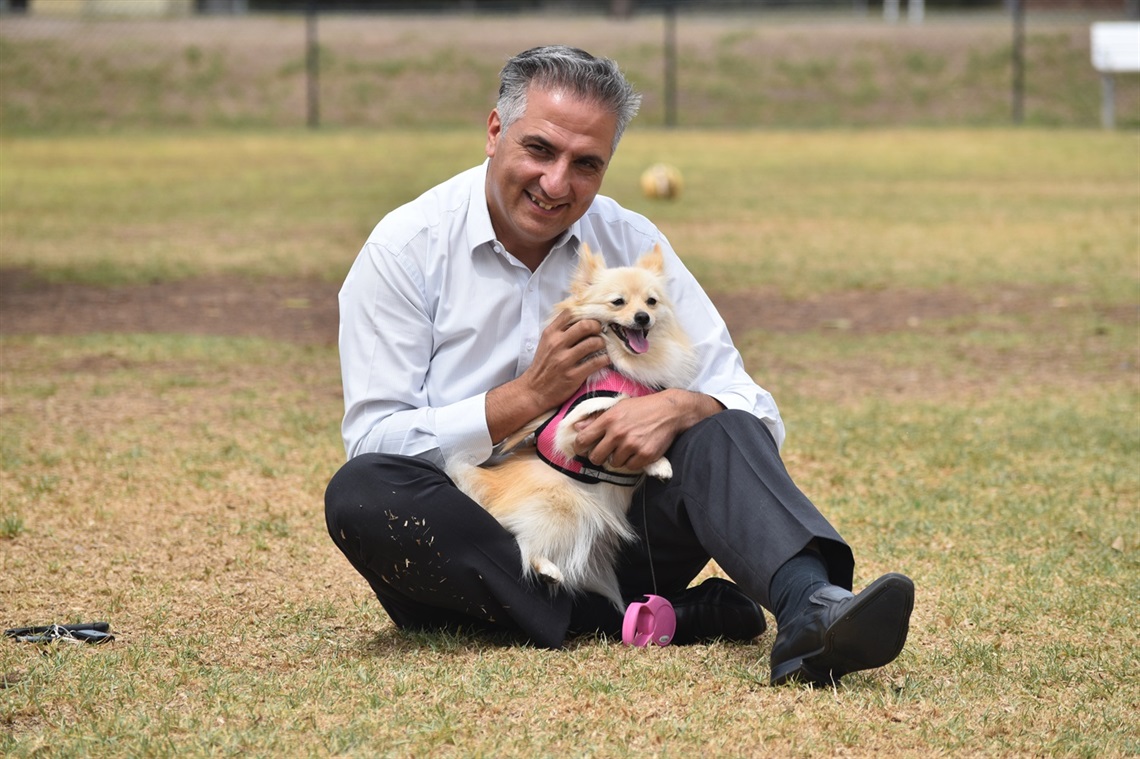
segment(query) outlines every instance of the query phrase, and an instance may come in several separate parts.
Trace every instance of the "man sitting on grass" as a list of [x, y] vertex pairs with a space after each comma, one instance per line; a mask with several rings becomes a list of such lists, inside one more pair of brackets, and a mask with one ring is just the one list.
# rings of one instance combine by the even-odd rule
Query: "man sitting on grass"
[[[675, 473], [668, 483], [650, 479], [640, 484], [629, 519], [641, 540], [622, 549], [617, 572], [627, 602], [654, 591], [670, 599], [677, 613], [676, 644], [719, 639], [750, 641], [765, 630], [761, 605], [775, 615], [778, 631], [771, 655], [771, 682], [833, 683], [846, 673], [887, 665], [901, 652], [907, 635], [914, 591], [908, 577], [889, 573], [852, 596], [854, 560], [850, 548], [789, 477], [778, 454], [785, 430], [771, 395], [752, 380], [710, 300], [654, 225], [598, 193], [612, 155], [641, 101], [615, 64], [580, 50], [557, 46], [532, 49], [510, 59], [502, 71], [499, 98], [487, 122], [486, 160], [384, 217], [367, 240], [340, 291], [340, 347], [346, 411], [342, 428], [348, 459], [326, 491], [326, 517], [331, 538], [372, 588], [397, 627], [413, 629], [472, 629], [509, 632], [546, 648], [585, 632], [619, 636], [623, 619], [605, 598], [550, 590], [524, 577], [518, 546], [510, 533], [452, 483], [441, 468], [453, 455], [486, 462], [497, 443], [541, 413], [558, 406], [605, 363], [600, 322], [559, 319], [542, 326], [553, 305], [564, 297], [582, 244], [602, 253], [608, 266], [627, 266], [658, 243], [663, 249], [679, 320], [693, 339], [702, 367], [692, 387], [623, 400], [578, 431], [577, 448], [594, 463], [637, 470], [667, 454]], [[712, 558], [730, 577], [687, 587]]]

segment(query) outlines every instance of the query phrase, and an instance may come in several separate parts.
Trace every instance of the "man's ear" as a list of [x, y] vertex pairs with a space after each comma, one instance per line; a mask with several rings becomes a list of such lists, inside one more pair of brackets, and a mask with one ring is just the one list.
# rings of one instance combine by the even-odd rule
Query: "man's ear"
[[493, 157], [499, 140], [502, 134], [502, 124], [497, 109], [493, 109], [489, 115], [487, 125], [487, 142], [485, 148], [485, 155], [488, 157]]

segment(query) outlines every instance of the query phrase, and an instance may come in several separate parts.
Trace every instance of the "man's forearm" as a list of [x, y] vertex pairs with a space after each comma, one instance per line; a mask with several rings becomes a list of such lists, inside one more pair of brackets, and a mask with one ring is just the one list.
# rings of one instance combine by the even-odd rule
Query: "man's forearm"
[[520, 377], [490, 390], [486, 395], [485, 406], [488, 431], [493, 444], [497, 444], [509, 435], [551, 408], [547, 406], [543, 399], [531, 390], [524, 379]]

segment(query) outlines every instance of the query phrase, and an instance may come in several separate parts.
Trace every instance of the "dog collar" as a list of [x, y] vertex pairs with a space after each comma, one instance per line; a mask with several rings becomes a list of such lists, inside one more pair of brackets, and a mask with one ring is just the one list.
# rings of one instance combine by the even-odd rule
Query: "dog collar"
[[636, 486], [643, 475], [618, 472], [596, 466], [584, 456], [566, 457], [555, 448], [555, 437], [566, 416], [579, 404], [591, 398], [624, 396], [640, 397], [654, 393], [655, 389], [643, 385], [611, 369], [605, 369], [593, 375], [561, 406], [553, 417], [542, 424], [535, 432], [537, 455], [551, 466], [578, 481], [590, 484], [602, 482], [628, 487]]

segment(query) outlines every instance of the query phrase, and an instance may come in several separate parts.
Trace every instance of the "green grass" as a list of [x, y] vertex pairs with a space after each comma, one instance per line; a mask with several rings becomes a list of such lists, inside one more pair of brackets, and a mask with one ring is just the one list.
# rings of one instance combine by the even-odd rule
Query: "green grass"
[[791, 294], [854, 288], [960, 286], [965, 288], [990, 287], [1006, 282], [1054, 286], [1075, 283], [1097, 290], [1097, 297], [1116, 302], [1132, 302], [1136, 291], [1135, 251], [1140, 250], [1140, 217], [1137, 213], [1140, 142], [1135, 135], [1017, 130], [981, 131], [880, 131], [810, 134], [783, 132], [631, 135], [619, 152], [608, 189], [616, 193], [630, 186], [638, 169], [654, 157], [676, 162], [686, 179], [684, 202], [669, 206], [650, 204], [626, 193], [621, 199], [664, 224], [676, 248], [693, 259], [692, 266], [708, 286], [722, 290], [766, 284]]
[[[213, 136], [10, 140], [0, 143], [0, 238], [13, 241], [1, 253], [4, 266], [34, 266], [50, 278], [111, 283], [177, 278], [208, 273], [340, 277], [379, 214], [448, 176], [457, 165], [479, 162], [481, 144], [476, 133], [438, 135], [430, 146], [409, 133], [381, 136], [343, 135]], [[390, 157], [423, 150], [414, 160], [394, 164]]]
[[[655, 218], [707, 287], [720, 290], [766, 286], [794, 296], [825, 290], [958, 286], [964, 289], [1000, 287], [1003, 282], [1076, 287], [1101, 302], [1133, 303], [1138, 281], [1135, 253], [1140, 247], [1140, 139], [1136, 134], [1034, 130], [820, 132], [666, 132], [633, 128], [616, 155], [604, 189], [620, 201]], [[115, 283], [215, 273], [321, 277], [339, 281], [373, 224], [384, 212], [482, 158], [482, 139], [469, 131], [434, 133], [428, 141], [406, 132], [167, 137], [21, 139], [0, 141], [0, 263], [35, 268], [49, 278]], [[676, 163], [686, 180], [682, 203], [651, 203], [638, 193], [638, 175], [656, 159]]]
[[[914, 292], [952, 303], [947, 312], [872, 329], [855, 317], [780, 330], [756, 323], [734, 335], [751, 372], [776, 395], [790, 428], [784, 456], [797, 481], [856, 548], [858, 585], [892, 569], [913, 575], [919, 592], [908, 646], [895, 663], [822, 692], [766, 686], [772, 631], [755, 643], [632, 651], [610, 641], [582, 641], [559, 653], [505, 645], [465, 635], [400, 634], [324, 533], [321, 494], [343, 455], [337, 427], [342, 409], [335, 347], [172, 334], [0, 335], [0, 592], [4, 626], [106, 619], [119, 637], [110, 645], [35, 647], [0, 639], [0, 752], [10, 756], [139, 755], [559, 756], [938, 755], [1128, 756], [1140, 753], [1137, 599], [1140, 595], [1140, 185], [1137, 135], [1088, 131], [672, 132], [633, 130], [607, 178], [607, 192], [655, 218], [711, 290], [754, 292], [795, 305], [855, 294], [885, 304]], [[107, 283], [212, 275], [340, 278], [381, 213], [482, 155], [478, 134], [338, 134], [8, 139], [0, 143], [0, 256], [50, 279]], [[658, 158], [680, 165], [687, 183], [681, 201], [655, 204], [637, 195], [638, 171]]]

